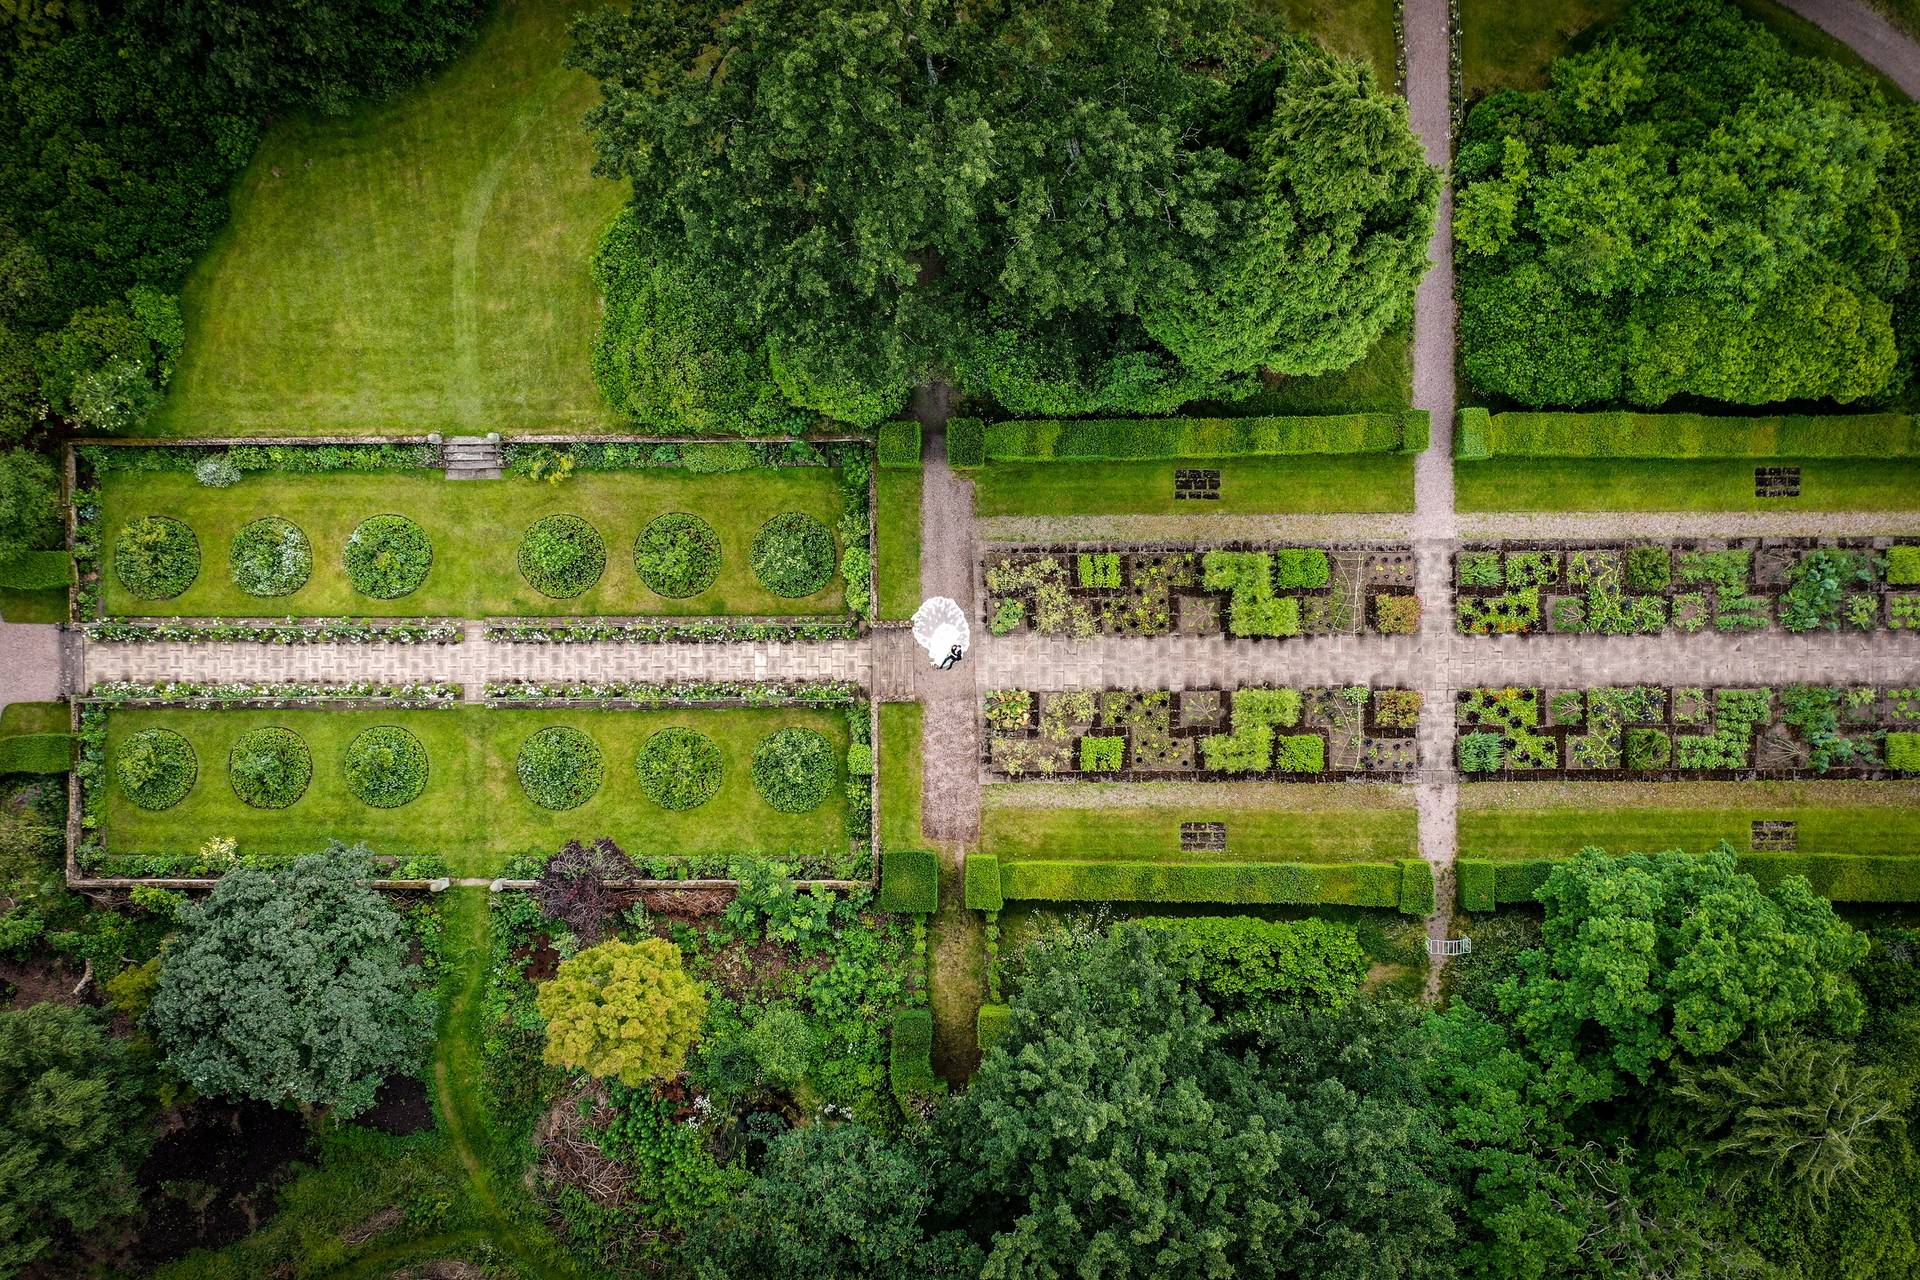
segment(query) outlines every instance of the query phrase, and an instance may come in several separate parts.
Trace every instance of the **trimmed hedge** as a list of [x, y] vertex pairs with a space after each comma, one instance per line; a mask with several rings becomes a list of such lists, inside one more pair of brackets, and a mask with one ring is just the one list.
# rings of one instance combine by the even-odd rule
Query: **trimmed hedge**
[[984, 1054], [1003, 1037], [1010, 1025], [1011, 1011], [1010, 1006], [1005, 1004], [987, 1003], [979, 1008], [976, 1018], [976, 1039], [980, 1052]]
[[933, 1036], [933, 1024], [930, 1009], [910, 1008], [897, 1012], [892, 1027], [889, 1078], [893, 1093], [904, 1111], [910, 1109], [915, 1101], [939, 1093], [940, 1086], [933, 1073], [931, 1057]]
[[878, 464], [885, 468], [919, 468], [921, 464], [922, 434], [921, 424], [916, 420], [882, 422], [878, 427], [876, 454]]
[[986, 426], [985, 457], [996, 463], [1057, 461], [1131, 461], [1194, 458], [1359, 454], [1406, 452], [1424, 425], [1399, 412], [1305, 417], [1283, 417], [1060, 420], [1011, 420]]
[[1011, 900], [1320, 905], [1336, 905], [1399, 908], [1402, 868], [1394, 864], [1063, 862], [1021, 860], [1008, 865], [1002, 877], [1004, 897]]
[[879, 905], [883, 910], [906, 914], [931, 915], [938, 910], [939, 868], [937, 855], [928, 849], [897, 849], [884, 852]]
[[1399, 453], [1410, 455], [1417, 455], [1426, 451], [1431, 445], [1431, 411], [1420, 409], [1412, 409], [1401, 412], [1402, 438]]
[[67, 733], [52, 732], [14, 735], [0, 739], [0, 773], [57, 774], [69, 772], [71, 765], [73, 736]]
[[973, 852], [966, 856], [964, 866], [964, 903], [968, 910], [997, 911], [1003, 909], [1005, 900], [1003, 892], [1000, 863], [995, 855]]
[[63, 588], [73, 584], [75, 574], [72, 555], [64, 550], [28, 551], [16, 558], [0, 563], [0, 589], [23, 590], [50, 590]]
[[951, 418], [946, 429], [948, 459], [950, 466], [958, 469], [979, 468], [987, 461], [985, 424], [979, 418]]
[[1920, 416], [1903, 413], [1767, 417], [1729, 417], [1694, 414], [1530, 412], [1492, 414], [1472, 409], [1461, 411], [1454, 457], [1471, 461], [1494, 456], [1573, 458], [1734, 459], [1798, 458], [1875, 459], [1920, 457]]
[[[1738, 853], [1737, 866], [1764, 885], [1773, 885], [1791, 874], [1805, 877], [1816, 892], [1837, 903], [1920, 903], [1920, 856], [1861, 856], [1841, 854]], [[1532, 904], [1558, 859], [1529, 859], [1512, 861], [1462, 860], [1457, 864], [1461, 907], [1469, 911], [1489, 911], [1500, 905]]]
[[1399, 909], [1403, 914], [1416, 917], [1425, 917], [1433, 913], [1437, 905], [1437, 896], [1434, 873], [1431, 865], [1421, 859], [1400, 861], [1401, 875]]

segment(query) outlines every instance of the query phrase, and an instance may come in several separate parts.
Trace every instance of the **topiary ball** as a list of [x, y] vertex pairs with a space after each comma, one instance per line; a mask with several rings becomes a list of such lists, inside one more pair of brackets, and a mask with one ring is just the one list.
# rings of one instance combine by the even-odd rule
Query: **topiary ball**
[[836, 781], [836, 754], [827, 738], [815, 731], [796, 727], [789, 727], [777, 731], [763, 740], [755, 750], [752, 767], [755, 787], [764, 800], [774, 809], [788, 813], [807, 813], [821, 804]]
[[146, 600], [170, 599], [184, 593], [196, 580], [200, 566], [200, 548], [193, 530], [180, 520], [164, 515], [148, 515], [128, 522], [116, 536], [113, 554], [114, 571], [122, 587], [135, 598]]
[[605, 543], [598, 531], [587, 519], [569, 513], [544, 516], [529, 527], [524, 536], [517, 557], [520, 572], [527, 583], [540, 593], [554, 599], [568, 599], [580, 595], [597, 582], [606, 564]]
[[287, 808], [303, 795], [312, 777], [311, 755], [305, 741], [293, 731], [280, 727], [263, 727], [243, 735], [231, 749], [228, 762], [230, 784], [238, 798], [251, 807], [272, 810]]
[[837, 566], [836, 546], [832, 532], [817, 519], [800, 512], [788, 512], [772, 517], [758, 531], [752, 547], [751, 562], [756, 577], [770, 593], [785, 598], [796, 598], [811, 595], [826, 585]]
[[693, 730], [681, 727], [670, 727], [652, 734], [641, 748], [636, 761], [640, 784], [645, 795], [662, 808], [671, 811], [689, 810], [707, 803], [716, 793], [722, 779], [723, 767], [720, 749], [710, 738]]
[[275, 597], [291, 594], [306, 583], [312, 571], [312, 554], [308, 538], [296, 524], [277, 516], [270, 516], [248, 523], [236, 533], [230, 551], [230, 572], [235, 585], [247, 594], [257, 597]]
[[366, 806], [382, 809], [394, 809], [408, 804], [420, 795], [427, 781], [429, 764], [427, 752], [417, 737], [401, 727], [387, 725], [369, 728], [355, 737], [348, 747], [344, 767], [349, 792]]
[[349, 582], [357, 592], [375, 599], [396, 599], [410, 594], [421, 586], [433, 565], [433, 546], [423, 527], [410, 519], [396, 514], [380, 514], [362, 521], [348, 538], [342, 560]]
[[197, 757], [186, 739], [173, 731], [161, 728], [149, 728], [133, 735], [122, 743], [117, 754], [116, 771], [122, 793], [139, 808], [157, 811], [172, 807], [189, 793], [197, 780]]
[[708, 522], [690, 513], [674, 512], [658, 516], [647, 525], [636, 542], [634, 554], [636, 571], [644, 584], [657, 595], [673, 599], [686, 599], [709, 589], [717, 578], [722, 559], [719, 535]]
[[527, 739], [519, 753], [516, 769], [520, 781], [530, 800], [543, 809], [563, 811], [578, 807], [596, 794], [603, 780], [603, 755], [597, 743], [582, 731], [567, 726], [554, 726], [537, 732]]

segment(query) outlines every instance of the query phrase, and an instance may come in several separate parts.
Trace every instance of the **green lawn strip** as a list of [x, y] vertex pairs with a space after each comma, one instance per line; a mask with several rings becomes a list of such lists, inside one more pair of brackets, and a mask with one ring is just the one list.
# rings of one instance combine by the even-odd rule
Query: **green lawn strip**
[[70, 719], [67, 705], [57, 702], [21, 702], [8, 704], [0, 714], [0, 737], [49, 733], [65, 733], [69, 731]]
[[916, 848], [927, 847], [921, 824], [923, 796], [922, 751], [924, 708], [916, 703], [883, 703], [879, 708], [880, 736], [879, 772], [880, 792], [879, 832], [882, 848]]
[[[1846, 511], [1913, 510], [1920, 504], [1920, 462], [1904, 461], [1772, 458], [1739, 460], [1568, 459], [1512, 457], [1455, 464], [1457, 507], [1463, 511]], [[1801, 467], [1801, 492], [1798, 498], [1757, 499], [1754, 490], [1754, 469], [1760, 465]]]
[[1391, 91], [1396, 81], [1396, 47], [1393, 0], [1268, 0], [1269, 7], [1283, 17], [1290, 29], [1318, 38], [1325, 46], [1338, 53], [1371, 61], [1380, 85]]
[[[1197, 784], [1074, 784], [1048, 788], [1045, 797], [1017, 794], [1040, 784], [992, 784], [984, 789], [981, 849], [1006, 861], [1187, 862], [1312, 862], [1387, 861], [1417, 857], [1417, 821], [1405, 788], [1387, 785]], [[1223, 822], [1227, 827], [1227, 852], [1182, 852], [1179, 827], [1186, 822]]]
[[[1267, 514], [1412, 511], [1413, 507], [1413, 460], [1411, 455], [1367, 455], [1262, 457], [1093, 463], [1083, 462], [992, 464], [974, 472], [978, 516], [1056, 516], [1132, 514]], [[1217, 501], [1177, 501], [1174, 497], [1175, 471], [1189, 468], [1220, 470], [1222, 476], [1221, 495]]]
[[[827, 467], [795, 467], [711, 476], [671, 470], [580, 474], [557, 486], [529, 480], [449, 481], [435, 473], [251, 475], [229, 490], [208, 489], [182, 473], [112, 473], [102, 486], [108, 613], [121, 616], [241, 616], [818, 615], [844, 612], [844, 591], [837, 573], [819, 593], [800, 599], [777, 597], [760, 585], [751, 568], [751, 548], [762, 523], [783, 511], [802, 511], [833, 527], [842, 509], [839, 472]], [[123, 591], [111, 566], [113, 542], [128, 519], [160, 512], [187, 522], [200, 541], [200, 575], [184, 593], [169, 600], [139, 601]], [[433, 543], [434, 565], [421, 588], [395, 600], [375, 600], [352, 589], [341, 556], [353, 528], [369, 516], [392, 513], [418, 521]], [[654, 517], [676, 511], [698, 514], [718, 531], [722, 552], [720, 573], [712, 588], [686, 600], [658, 596], [643, 586], [634, 564], [633, 545]], [[606, 545], [607, 564], [597, 584], [573, 599], [554, 600], [534, 590], [517, 571], [516, 558], [524, 530], [543, 515], [577, 513], [593, 523]], [[233, 536], [247, 523], [268, 515], [282, 516], [302, 528], [313, 550], [313, 573], [306, 585], [288, 596], [258, 599], [234, 586], [228, 562]]]
[[1569, 856], [1588, 844], [1616, 852], [1705, 851], [1725, 841], [1742, 853], [1750, 848], [1751, 822], [1763, 820], [1797, 821], [1797, 852], [1813, 854], [1920, 855], [1920, 783], [1856, 782], [1778, 783], [1578, 784], [1551, 789], [1564, 794], [1530, 799], [1520, 784], [1465, 787], [1458, 815], [1458, 852], [1461, 857], [1508, 860]]
[[68, 620], [68, 592], [64, 589], [42, 590], [19, 590], [0, 588], [0, 618], [11, 623], [56, 623]]
[[1244, 400], [1191, 406], [1188, 411], [1197, 416], [1307, 416], [1399, 411], [1411, 407], [1411, 322], [1389, 331], [1358, 362], [1344, 369], [1316, 376], [1274, 377], [1262, 391]]
[[922, 548], [922, 471], [918, 469], [878, 468], [875, 513], [877, 548], [876, 571], [879, 617], [886, 620], [908, 620], [922, 601], [920, 567]]
[[[822, 732], [843, 758], [848, 739], [844, 714], [809, 708], [703, 709], [653, 711], [461, 708], [449, 710], [119, 710], [109, 714], [108, 776], [120, 743], [143, 727], [164, 726], [187, 738], [198, 758], [199, 776], [191, 792], [177, 805], [157, 813], [139, 809], [109, 781], [106, 852], [176, 854], [194, 852], [211, 836], [234, 837], [242, 854], [285, 856], [317, 851], [329, 838], [366, 842], [376, 854], [445, 856], [456, 875], [496, 875], [514, 855], [551, 853], [569, 840], [611, 837], [633, 856], [722, 856], [734, 853], [824, 855], [848, 850], [842, 789], [809, 814], [776, 812], [759, 797], [751, 778], [751, 756], [763, 737], [794, 724]], [[514, 770], [520, 746], [534, 731], [569, 724], [591, 735], [603, 750], [605, 780], [597, 794], [574, 810], [553, 813], [528, 799]], [[642, 793], [634, 763], [638, 749], [653, 732], [672, 725], [694, 728], [720, 747], [724, 769], [719, 792], [705, 806], [678, 812], [663, 811]], [[301, 798], [282, 810], [258, 810], [239, 802], [227, 779], [226, 761], [233, 742], [249, 730], [271, 725], [289, 728], [306, 740], [313, 762], [313, 779]], [[349, 793], [341, 764], [349, 744], [364, 728], [397, 724], [414, 734], [428, 750], [429, 776], [421, 796], [398, 809], [369, 809]]]
[[594, 0], [529, 0], [500, 8], [469, 52], [442, 74], [409, 93], [340, 117], [299, 116], [270, 131], [231, 194], [232, 222], [191, 275], [184, 291], [187, 351], [151, 429], [161, 435], [314, 435], [431, 430], [585, 430], [618, 425], [592, 381], [587, 355], [599, 323], [599, 303], [589, 272], [590, 251], [627, 194], [625, 184], [591, 177], [592, 147], [579, 119], [599, 100], [592, 79], [563, 65], [568, 20], [597, 6]]

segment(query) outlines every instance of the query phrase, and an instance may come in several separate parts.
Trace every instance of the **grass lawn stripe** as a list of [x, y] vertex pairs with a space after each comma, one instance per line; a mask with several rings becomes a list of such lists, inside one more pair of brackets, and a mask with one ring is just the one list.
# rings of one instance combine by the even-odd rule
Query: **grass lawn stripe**
[[[1920, 463], [1902, 461], [1770, 458], [1733, 460], [1564, 459], [1511, 457], [1456, 464], [1457, 509], [1466, 512], [1595, 511], [1905, 511], [1920, 506]], [[1756, 466], [1800, 466], [1800, 497], [1757, 499], [1753, 486]]]
[[[1413, 457], [1393, 454], [1325, 456], [1321, 455], [1251, 458], [1178, 459], [1116, 463], [1072, 462], [993, 464], [974, 472], [977, 514], [982, 517], [1159, 514], [1185, 515], [1402, 512], [1413, 510]], [[1219, 500], [1174, 500], [1175, 470], [1191, 468], [1220, 470], [1222, 478]]]
[[924, 708], [916, 703], [883, 703], [880, 708], [880, 837], [883, 848], [921, 848], [927, 845], [922, 828], [923, 790], [922, 746], [924, 727]]
[[881, 619], [900, 621], [910, 619], [922, 599], [921, 573], [923, 472], [918, 469], [878, 468], [877, 473], [877, 496], [875, 508], [877, 561], [876, 568], [878, 615]]

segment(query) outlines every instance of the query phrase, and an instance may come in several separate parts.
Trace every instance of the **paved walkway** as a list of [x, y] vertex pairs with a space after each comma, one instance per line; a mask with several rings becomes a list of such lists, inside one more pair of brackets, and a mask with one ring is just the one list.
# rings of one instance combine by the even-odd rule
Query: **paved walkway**
[[1859, 0], [1779, 0], [1784, 6], [1812, 22], [1847, 45], [1896, 84], [1910, 97], [1920, 98], [1920, 43], [1897, 27], [1888, 19]]

